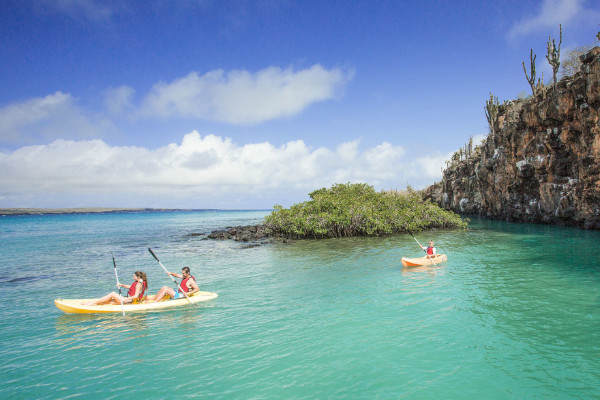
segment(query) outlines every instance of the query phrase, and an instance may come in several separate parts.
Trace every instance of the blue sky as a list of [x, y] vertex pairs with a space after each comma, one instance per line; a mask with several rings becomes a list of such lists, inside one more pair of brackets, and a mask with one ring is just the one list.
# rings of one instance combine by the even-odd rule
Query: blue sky
[[549, 81], [552, 72], [545, 59], [547, 36], [558, 38], [560, 23], [563, 27], [562, 55], [578, 46], [593, 46], [600, 21], [600, 4], [586, 0], [498, 1], [431, 1], [153, 0], [4, 0], [0, 6], [0, 68], [0, 207], [82, 207], [91, 206], [246, 209], [288, 205], [306, 200], [309, 191], [341, 182], [366, 182], [380, 189], [422, 188], [440, 180], [443, 163], [472, 136], [480, 141], [488, 131], [483, 108], [490, 91], [502, 101], [529, 94], [529, 87], [522, 71], [523, 60], [529, 68], [529, 50], [537, 54], [537, 70]]

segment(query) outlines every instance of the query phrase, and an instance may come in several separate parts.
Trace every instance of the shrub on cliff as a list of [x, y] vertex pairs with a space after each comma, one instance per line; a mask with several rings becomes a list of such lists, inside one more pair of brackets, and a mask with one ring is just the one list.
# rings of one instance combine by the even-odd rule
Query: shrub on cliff
[[466, 228], [467, 223], [454, 213], [442, 209], [428, 201], [424, 202], [419, 194], [411, 190], [402, 194], [394, 193], [376, 192], [372, 186], [365, 184], [351, 184], [335, 184], [330, 188], [319, 189], [309, 194], [311, 200], [293, 205], [288, 210], [276, 204], [274, 211], [265, 218], [265, 225], [271, 233], [296, 238], [318, 238], [360, 236], [377, 236], [405, 232], [409, 230], [419, 231], [431, 228]]

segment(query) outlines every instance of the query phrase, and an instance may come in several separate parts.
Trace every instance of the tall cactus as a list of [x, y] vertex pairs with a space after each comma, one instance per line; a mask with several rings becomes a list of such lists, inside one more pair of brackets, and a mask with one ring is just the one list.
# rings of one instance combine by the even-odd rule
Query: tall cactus
[[486, 104], [484, 108], [492, 136], [494, 136], [495, 132], [495, 124], [499, 111], [499, 105], [498, 98], [492, 95], [490, 91], [490, 99], [486, 100]]
[[526, 68], [524, 60], [523, 63], [523, 67], [525, 75], [530, 86], [531, 87], [533, 96], [536, 97], [536, 87], [535, 83], [536, 73], [535, 60], [537, 56], [538, 55], [533, 55], [533, 51], [532, 48], [530, 52], [531, 74], [531, 78], [528, 74]]
[[536, 85], [536, 93], [539, 94], [541, 93], [543, 99], [545, 99], [546, 95], [546, 87], [545, 87], [543, 82], [544, 80], [543, 75], [543, 71], [541, 79], [539, 78], [538, 77], [538, 82]]
[[553, 69], [553, 75], [554, 89], [556, 89], [557, 77], [557, 73], [559, 69], [560, 65], [560, 49], [562, 42], [562, 25], [559, 25], [560, 31], [560, 39], [558, 49], [556, 48], [555, 41], [550, 35], [547, 44], [547, 53], [546, 57], [549, 63]]
[[469, 138], [468, 147], [468, 152], [470, 158], [473, 152], [473, 138], [470, 134]]

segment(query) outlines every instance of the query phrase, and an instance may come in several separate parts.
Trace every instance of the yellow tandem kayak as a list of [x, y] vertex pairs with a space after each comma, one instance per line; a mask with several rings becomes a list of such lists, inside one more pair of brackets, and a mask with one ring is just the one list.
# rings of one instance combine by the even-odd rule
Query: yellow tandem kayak
[[408, 258], [402, 257], [401, 260], [402, 265], [406, 267], [415, 266], [422, 266], [433, 265], [438, 264], [447, 260], [447, 256], [444, 254], [438, 254], [427, 258], [426, 256], [415, 258]]
[[[204, 292], [200, 291], [189, 296], [189, 301], [185, 298], [181, 298], [173, 300], [164, 300], [154, 303], [150, 303], [146, 302], [134, 304], [124, 304], [123, 306], [125, 313], [132, 312], [141, 312], [166, 309], [194, 304], [211, 300], [218, 297], [217, 293], [210, 292]], [[122, 313], [121, 304], [115, 305], [104, 305], [90, 306], [80, 304], [93, 299], [55, 299], [55, 306], [66, 313], [94, 314], [97, 313]], [[155, 296], [151, 295], [147, 299], [151, 299]]]

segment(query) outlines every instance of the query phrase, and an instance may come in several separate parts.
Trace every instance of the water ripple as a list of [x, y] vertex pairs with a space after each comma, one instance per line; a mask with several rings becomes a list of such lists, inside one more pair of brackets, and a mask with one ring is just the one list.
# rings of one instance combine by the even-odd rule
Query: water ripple
[[[83, 398], [116, 399], [129, 392], [143, 398], [292, 398], [296, 399], [335, 398], [600, 398], [600, 375], [596, 368], [600, 355], [600, 264], [578, 252], [574, 255], [567, 249], [593, 248], [600, 236], [589, 232], [493, 222], [476, 222], [469, 231], [433, 231], [422, 235], [433, 239], [450, 259], [442, 266], [402, 269], [399, 258], [419, 253], [411, 236], [294, 242], [241, 250], [238, 243], [202, 240], [188, 235], [230, 225], [244, 225], [244, 212], [229, 214], [188, 214], [52, 218], [49, 226], [34, 218], [6, 221], [1, 225], [0, 285], [14, 292], [22, 288], [28, 296], [6, 296], [0, 308], [0, 397], [7, 398]], [[219, 292], [219, 299], [199, 306], [146, 314], [110, 315], [66, 315], [52, 307], [53, 298], [79, 296], [85, 288], [97, 296], [115, 288], [111, 252], [115, 254], [121, 276], [141, 268], [149, 273], [151, 292], [171, 282], [147, 251], [152, 246], [169, 270], [189, 264], [202, 289]], [[256, 213], [247, 220], [256, 221]]]

